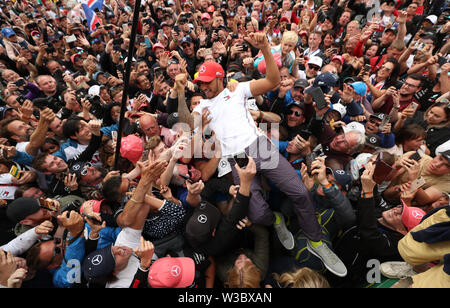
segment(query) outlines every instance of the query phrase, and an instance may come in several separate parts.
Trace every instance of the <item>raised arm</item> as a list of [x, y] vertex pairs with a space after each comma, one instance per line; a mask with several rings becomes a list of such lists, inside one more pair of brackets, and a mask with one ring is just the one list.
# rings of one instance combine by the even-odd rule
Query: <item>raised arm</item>
[[266, 77], [262, 79], [254, 80], [250, 82], [250, 89], [253, 96], [256, 96], [264, 94], [269, 91], [276, 89], [279, 85], [281, 80], [279, 70], [274, 58], [271, 52], [269, 43], [265, 33], [252, 33], [244, 39], [249, 42], [253, 47], [260, 49], [264, 57], [266, 64]]

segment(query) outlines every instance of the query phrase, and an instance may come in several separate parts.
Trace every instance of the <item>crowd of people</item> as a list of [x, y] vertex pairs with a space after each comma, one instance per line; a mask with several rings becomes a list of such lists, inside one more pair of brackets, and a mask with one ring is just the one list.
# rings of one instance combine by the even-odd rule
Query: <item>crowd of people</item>
[[143, 0], [138, 8], [134, 0], [59, 1], [41, 0], [14, 1], [0, 0], [0, 198], [0, 286], [14, 288], [335, 288], [368, 286], [374, 259], [384, 277], [397, 279], [406, 287], [450, 287], [450, 2], [443, 0], [263, 0]]

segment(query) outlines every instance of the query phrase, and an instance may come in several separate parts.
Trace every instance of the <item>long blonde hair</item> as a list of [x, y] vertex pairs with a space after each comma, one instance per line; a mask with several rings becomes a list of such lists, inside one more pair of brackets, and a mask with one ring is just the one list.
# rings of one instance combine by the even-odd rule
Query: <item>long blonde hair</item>
[[328, 281], [319, 273], [307, 267], [303, 267], [294, 271], [284, 273], [280, 275], [273, 273], [275, 280], [279, 283], [281, 287], [286, 288], [330, 288]]

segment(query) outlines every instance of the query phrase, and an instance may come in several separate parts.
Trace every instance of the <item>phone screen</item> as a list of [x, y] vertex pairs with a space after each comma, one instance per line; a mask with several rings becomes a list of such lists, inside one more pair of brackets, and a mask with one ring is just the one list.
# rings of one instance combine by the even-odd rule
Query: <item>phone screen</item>
[[248, 164], [249, 159], [248, 158], [247, 154], [243, 153], [245, 154], [245, 157], [242, 157], [242, 154], [237, 155], [233, 157], [233, 158], [238, 166], [241, 168], [245, 168]]
[[382, 184], [392, 171], [393, 169], [391, 166], [386, 163], [380, 158], [381, 154], [377, 160], [373, 176], [373, 180], [378, 184]]
[[321, 88], [319, 87], [315, 87], [310, 93], [313, 98], [313, 100], [316, 104], [316, 106], [320, 109], [326, 108], [328, 104], [325, 99], [324, 94]]
[[416, 152], [409, 157], [409, 158], [413, 160], [418, 161], [421, 159], [421, 155], [417, 152]]

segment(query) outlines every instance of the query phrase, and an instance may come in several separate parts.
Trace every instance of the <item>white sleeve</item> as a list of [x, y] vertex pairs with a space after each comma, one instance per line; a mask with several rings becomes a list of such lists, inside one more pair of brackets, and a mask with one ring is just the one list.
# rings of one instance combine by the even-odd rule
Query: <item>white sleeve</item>
[[23, 233], [8, 243], [0, 247], [2, 249], [5, 251], [10, 251], [14, 256], [18, 256], [22, 254], [32, 247], [39, 238], [39, 235], [35, 233], [35, 228], [33, 228]]
[[200, 114], [201, 116], [202, 112], [203, 108], [204, 108], [202, 103], [202, 99], [199, 104], [194, 108], [192, 112], [196, 112]]
[[254, 97], [253, 96], [250, 89], [250, 81], [245, 82], [239, 83], [238, 88], [237, 86], [236, 91], [238, 91], [243, 95], [245, 99], [252, 97]]

